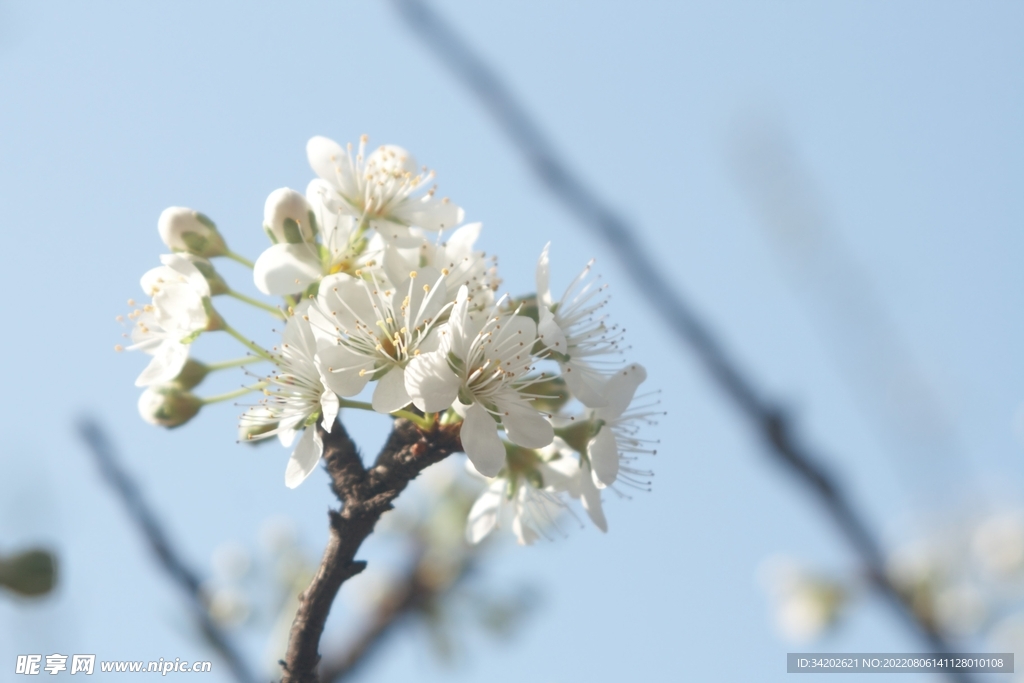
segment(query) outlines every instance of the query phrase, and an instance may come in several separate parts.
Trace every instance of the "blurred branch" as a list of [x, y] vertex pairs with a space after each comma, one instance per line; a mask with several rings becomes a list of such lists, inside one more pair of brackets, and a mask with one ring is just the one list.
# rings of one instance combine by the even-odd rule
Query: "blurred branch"
[[324, 445], [324, 461], [331, 480], [331, 488], [342, 504], [341, 509], [329, 511], [330, 535], [321, 564], [311, 584], [299, 598], [300, 604], [292, 629], [286, 654], [282, 664], [285, 672], [281, 683], [316, 683], [320, 639], [333, 601], [343, 582], [364, 570], [366, 563], [353, 558], [383, 513], [393, 508], [392, 502], [423, 469], [462, 449], [457, 428], [438, 426], [427, 435], [420, 431], [410, 422], [399, 418], [372, 467], [368, 471], [363, 465], [359, 452], [339, 421], [334, 424], [330, 433], [317, 426]]
[[941, 508], [947, 505], [950, 492], [963, 490], [967, 469], [963, 445], [948, 415], [904, 341], [869, 278], [828, 217], [811, 176], [783, 128], [765, 119], [747, 122], [735, 137], [732, 161], [740, 184], [789, 279], [800, 295], [834, 359], [865, 415], [874, 422], [895, 452], [908, 487], [913, 493], [933, 495]]
[[210, 618], [204, 598], [199, 576], [187, 565], [169, 539], [162, 524], [134, 481], [120, 463], [107, 436], [98, 423], [87, 417], [78, 422], [78, 432], [95, 460], [101, 474], [121, 500], [130, 518], [139, 528], [162, 567], [186, 596], [202, 634], [210, 645], [223, 657], [235, 679], [241, 683], [254, 683], [258, 680], [250, 671], [228, 637]]
[[887, 576], [882, 551], [878, 543], [836, 479], [795, 433], [792, 420], [778, 403], [770, 399], [734, 361], [708, 325], [651, 258], [634, 229], [575, 174], [497, 74], [438, 13], [422, 0], [392, 0], [402, 19], [446, 67], [474, 94], [521, 154], [541, 183], [560, 201], [616, 256], [636, 287], [680, 341], [691, 348], [717, 386], [758, 433], [772, 455], [812, 491], [861, 560], [876, 590], [936, 653], [949, 653], [949, 646], [935, 629], [917, 619], [905, 598]]

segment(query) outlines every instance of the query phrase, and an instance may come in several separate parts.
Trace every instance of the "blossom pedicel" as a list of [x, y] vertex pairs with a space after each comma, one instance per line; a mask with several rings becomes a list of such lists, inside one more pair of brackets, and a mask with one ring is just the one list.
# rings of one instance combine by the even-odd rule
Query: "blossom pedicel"
[[[263, 396], [242, 415], [238, 433], [244, 442], [274, 438], [293, 450], [286, 469], [285, 484], [294, 489], [313, 472], [325, 449], [318, 425], [329, 434], [342, 408], [370, 410], [406, 419], [428, 433], [439, 424], [457, 426], [471, 469], [489, 483], [468, 516], [467, 538], [476, 544], [498, 526], [507, 526], [524, 545], [548, 534], [575, 498], [598, 529], [606, 530], [602, 490], [647, 489], [651, 472], [635, 468], [635, 459], [654, 454], [653, 443], [638, 434], [643, 426], [655, 423], [657, 401], [636, 394], [647, 375], [642, 365], [623, 362], [622, 331], [605, 320], [606, 290], [587, 266], [557, 301], [551, 294], [549, 245], [544, 246], [536, 267], [537, 295], [520, 301], [495, 296], [500, 287], [496, 261], [475, 248], [481, 224], [463, 224], [464, 210], [437, 192], [433, 172], [420, 167], [405, 149], [387, 144], [368, 153], [365, 135], [355, 149], [317, 136], [306, 145], [309, 162], [316, 175], [303, 194], [287, 187], [273, 191], [265, 202], [263, 228], [271, 243], [254, 263], [230, 251], [211, 219], [189, 208], [171, 207], [160, 215], [158, 233], [172, 252], [142, 278], [141, 286], [152, 302], [140, 306], [130, 299], [131, 349], [153, 356], [135, 383], [146, 388], [138, 407], [145, 420], [170, 428], [186, 423], [205, 405], [257, 393]], [[284, 323], [279, 344], [263, 347], [230, 326], [211, 302], [226, 294], [267, 312]], [[201, 399], [190, 391], [214, 371], [256, 364], [273, 366], [264, 376], [237, 390]], [[202, 364], [190, 358], [192, 343], [204, 332], [225, 331], [247, 349], [243, 357]], [[278, 306], [232, 290], [207, 259], [229, 257], [252, 268], [255, 289], [280, 300]], [[372, 385], [370, 402], [356, 401]]]

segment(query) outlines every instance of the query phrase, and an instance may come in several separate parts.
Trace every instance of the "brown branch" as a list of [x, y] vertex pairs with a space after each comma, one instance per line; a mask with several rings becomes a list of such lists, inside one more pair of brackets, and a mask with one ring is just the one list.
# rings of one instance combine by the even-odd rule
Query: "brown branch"
[[[864, 565], [874, 587], [906, 625], [918, 634], [935, 653], [950, 653], [950, 646], [934, 627], [918, 618], [907, 598], [887, 575], [882, 548], [834, 475], [821, 464], [822, 459], [796, 435], [791, 416], [757, 384], [731, 356], [710, 325], [679, 290], [677, 279], [658, 267], [633, 227], [602, 199], [607, 194], [590, 187], [558, 153], [540, 127], [499, 75], [436, 10], [423, 0], [391, 0], [408, 27], [479, 101], [524, 159], [542, 186], [578, 218], [582, 225], [606, 245], [638, 289], [679, 341], [692, 350], [714, 383], [759, 436], [769, 454], [812, 492]], [[951, 674], [955, 680], [969, 681], [967, 674]]]
[[406, 420], [396, 420], [394, 428], [372, 467], [365, 470], [357, 449], [340, 422], [336, 422], [329, 434], [317, 425], [324, 443], [324, 460], [331, 479], [331, 488], [342, 503], [342, 509], [329, 511], [330, 537], [320, 566], [310, 585], [302, 594], [282, 666], [285, 670], [281, 683], [316, 683], [320, 639], [333, 601], [342, 584], [365, 568], [366, 562], [355, 560], [355, 555], [383, 513], [391, 509], [393, 501], [421, 471], [462, 448], [457, 426], [439, 426], [426, 435]]

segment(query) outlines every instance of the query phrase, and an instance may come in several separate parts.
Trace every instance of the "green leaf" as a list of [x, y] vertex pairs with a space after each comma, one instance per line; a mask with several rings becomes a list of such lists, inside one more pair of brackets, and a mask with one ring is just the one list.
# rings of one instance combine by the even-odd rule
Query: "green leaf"
[[41, 596], [51, 591], [56, 583], [56, 559], [51, 553], [41, 550], [33, 549], [8, 558], [0, 558], [0, 585], [5, 587], [14, 592], [24, 596]]

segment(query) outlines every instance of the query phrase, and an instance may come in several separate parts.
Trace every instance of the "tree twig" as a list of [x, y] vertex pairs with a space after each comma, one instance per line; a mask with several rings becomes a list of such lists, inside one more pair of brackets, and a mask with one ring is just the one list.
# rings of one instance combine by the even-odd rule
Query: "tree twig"
[[319, 568], [310, 586], [301, 594], [284, 661], [282, 683], [316, 683], [320, 640], [331, 605], [342, 584], [365, 568], [366, 562], [355, 560], [355, 554], [382, 514], [393, 507], [392, 503], [413, 479], [428, 466], [461, 449], [457, 425], [436, 427], [430, 434], [424, 434], [408, 420], [396, 420], [394, 428], [372, 467], [367, 470], [363, 465], [358, 451], [339, 421], [334, 424], [330, 433], [317, 426], [324, 444], [324, 461], [331, 480], [331, 487], [342, 504], [342, 509], [329, 511], [330, 536]]
[[[440, 15], [423, 0], [391, 0], [410, 29], [483, 105], [525, 160], [542, 185], [580, 220], [584, 227], [605, 243], [637, 287], [680, 342], [690, 347], [717, 386], [758, 433], [772, 455], [813, 492], [865, 567], [875, 589], [907, 624], [938, 654], [951, 651], [941, 633], [917, 618], [905, 596], [887, 576], [882, 548], [835, 478], [820, 464], [821, 460], [794, 433], [791, 417], [754, 382], [735, 362], [709, 326], [652, 259], [633, 228], [609, 206], [563, 161], [544, 133], [498, 75]], [[966, 675], [953, 675], [957, 680], [968, 681]]]
[[258, 679], [254, 676], [226, 633], [215, 624], [209, 615], [198, 575], [183, 559], [181, 555], [171, 542], [158, 516], [143, 496], [138, 486], [120, 463], [107, 435], [96, 421], [84, 417], [77, 423], [78, 433], [92, 455], [104, 479], [119, 497], [131, 519], [139, 528], [160, 565], [186, 596], [198, 625], [205, 639], [223, 658], [235, 679], [241, 683], [255, 683]]

